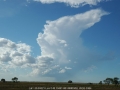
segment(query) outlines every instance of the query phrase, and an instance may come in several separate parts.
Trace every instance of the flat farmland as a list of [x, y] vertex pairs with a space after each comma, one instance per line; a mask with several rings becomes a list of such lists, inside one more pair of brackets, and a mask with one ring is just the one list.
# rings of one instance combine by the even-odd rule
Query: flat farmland
[[96, 84], [92, 83], [94, 84], [80, 83], [74, 83], [60, 82], [19, 82], [15, 83], [11, 82], [4, 82], [6, 83], [0, 82], [0, 90], [120, 90], [120, 85], [116, 86], [115, 85], [111, 85], [101, 84], [103, 85]]

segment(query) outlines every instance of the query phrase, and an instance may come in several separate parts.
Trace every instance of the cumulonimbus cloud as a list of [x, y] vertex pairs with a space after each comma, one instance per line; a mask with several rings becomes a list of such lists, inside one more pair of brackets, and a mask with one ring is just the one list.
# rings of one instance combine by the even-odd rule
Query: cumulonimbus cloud
[[40, 2], [44, 4], [49, 4], [57, 2], [62, 3], [66, 3], [66, 4], [71, 6], [72, 7], [76, 7], [76, 8], [80, 6], [83, 6], [88, 4], [89, 5], [96, 5], [101, 2], [104, 1], [109, 1], [107, 0], [32, 0], [35, 1]]
[[[82, 70], [85, 66], [86, 69], [87, 67], [93, 65], [93, 62], [91, 65], [92, 60], [94, 60], [100, 58], [93, 54], [91, 50], [90, 52], [83, 44], [83, 41], [81, 37], [80, 36], [84, 30], [88, 29], [96, 23], [100, 21], [102, 16], [110, 14], [101, 9], [94, 9], [83, 13], [78, 14], [71, 16], [65, 16], [53, 21], [47, 21], [44, 27], [43, 33], [40, 32], [38, 35], [37, 42], [39, 44], [41, 51], [41, 55], [36, 57], [33, 57], [31, 54], [31, 47], [28, 45], [24, 43], [16, 43], [4, 38], [0, 38], [0, 65], [4, 65], [7, 62], [6, 68], [12, 68], [12, 66], [21, 66], [24, 68], [30, 67], [33, 71], [29, 74], [32, 75], [45, 75], [57, 77], [57, 76], [60, 77], [60, 74], [64, 74], [69, 72], [70, 75], [74, 74], [74, 72], [78, 72], [78, 68]], [[109, 56], [109, 54], [108, 56], [103, 59], [110, 57]]]
[[[82, 62], [83, 63], [87, 62], [85, 63], [91, 62], [92, 58], [93, 59], [95, 55], [90, 54], [92, 53], [92, 52], [88, 50], [84, 45], [83, 47], [82, 39], [80, 36], [84, 30], [88, 29], [96, 23], [100, 21], [102, 16], [110, 14], [100, 9], [96, 9], [88, 11], [87, 12], [71, 16], [68, 16], [62, 17], [56, 20], [52, 21], [47, 21], [43, 31], [44, 31], [43, 33], [39, 33], [37, 40], [38, 43], [41, 49], [41, 55], [40, 57], [42, 57], [42, 56], [52, 58], [52, 62], [50, 65], [50, 61], [48, 65], [49, 65], [51, 69], [47, 70], [49, 71], [49, 70], [54, 72], [54, 70], [52, 68], [52, 66], [57, 65], [59, 65], [58, 73], [64, 73], [68, 70], [71, 70], [82, 66]], [[69, 67], [69, 69], [67, 68], [65, 67]], [[50, 60], [51, 62], [51, 59]]]

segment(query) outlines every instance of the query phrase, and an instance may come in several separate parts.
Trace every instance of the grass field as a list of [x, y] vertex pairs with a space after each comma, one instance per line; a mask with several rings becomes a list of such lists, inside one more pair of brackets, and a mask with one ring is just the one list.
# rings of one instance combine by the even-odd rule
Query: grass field
[[95, 84], [80, 83], [74, 83], [60, 82], [19, 82], [15, 83], [11, 82], [4, 82], [6, 83], [0, 82], [0, 90], [120, 90], [120, 85], [116, 86], [115, 85], [111, 85], [101, 84], [103, 85]]

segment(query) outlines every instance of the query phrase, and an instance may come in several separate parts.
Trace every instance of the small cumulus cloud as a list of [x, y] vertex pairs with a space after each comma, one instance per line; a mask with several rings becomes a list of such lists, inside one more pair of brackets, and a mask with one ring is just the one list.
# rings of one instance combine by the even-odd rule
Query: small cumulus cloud
[[11, 64], [18, 66], [16, 65], [20, 65], [20, 66], [27, 63], [35, 63], [35, 58], [30, 55], [31, 51], [31, 47], [30, 46], [25, 44], [26, 43], [16, 43], [4, 38], [0, 38], [0, 62], [6, 62], [13, 63]]
[[67, 70], [63, 69], [58, 72], [60, 73], [65, 73], [65, 71]]
[[71, 69], [73, 68], [67, 67], [64, 68], [67, 69]]

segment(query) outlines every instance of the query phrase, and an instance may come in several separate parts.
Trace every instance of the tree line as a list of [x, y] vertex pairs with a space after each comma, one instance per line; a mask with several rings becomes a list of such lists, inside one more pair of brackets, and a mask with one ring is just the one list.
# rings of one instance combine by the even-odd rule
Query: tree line
[[[120, 82], [118, 77], [113, 77], [115, 78], [105, 78], [107, 79], [103, 80], [104, 84], [108, 84], [106, 85], [113, 84], [118, 85]], [[11, 79], [13, 82], [17, 82], [19, 80], [17, 79], [19, 78], [15, 77]], [[2, 77], [1, 82], [6, 82], [5, 79], [4, 80]], [[68, 83], [73, 83], [72, 80], [69, 80]], [[99, 84], [103, 84], [101, 80], [99, 83]]]
[[[18, 78], [16, 77], [15, 77], [11, 79], [13, 82], [17, 82]], [[5, 82], [7, 81], [3, 78], [2, 77], [1, 82]]]
[[[107, 78], [104, 80], [103, 81], [104, 83], [110, 85], [108, 84], [113, 84], [118, 85], [120, 82], [118, 77], [113, 77], [115, 78]], [[99, 84], [102, 84], [102, 81], [100, 81]]]

